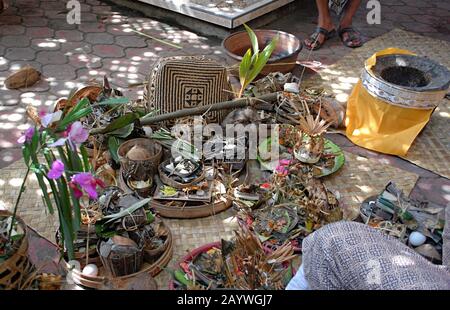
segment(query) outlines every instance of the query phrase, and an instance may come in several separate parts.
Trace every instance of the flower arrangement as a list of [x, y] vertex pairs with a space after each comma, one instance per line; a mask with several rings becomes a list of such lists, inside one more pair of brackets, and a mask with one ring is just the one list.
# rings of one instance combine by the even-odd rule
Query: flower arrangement
[[25, 188], [25, 183], [30, 172], [34, 173], [41, 189], [44, 203], [52, 215], [56, 207], [60, 222], [61, 248], [66, 251], [69, 260], [74, 259], [74, 249], [73, 244], [76, 232], [80, 229], [82, 198], [86, 196], [92, 199], [97, 199], [97, 187], [104, 187], [104, 183], [93, 174], [86, 150], [82, 144], [88, 139], [89, 133], [79, 120], [92, 112], [91, 106], [88, 99], [81, 99], [73, 108], [62, 110], [52, 113], [39, 113], [39, 117], [34, 119], [35, 125], [31, 127], [19, 138], [18, 143], [22, 144], [23, 158], [27, 167], [27, 171], [22, 184], [15, 206], [13, 215], [15, 216], [21, 195]]

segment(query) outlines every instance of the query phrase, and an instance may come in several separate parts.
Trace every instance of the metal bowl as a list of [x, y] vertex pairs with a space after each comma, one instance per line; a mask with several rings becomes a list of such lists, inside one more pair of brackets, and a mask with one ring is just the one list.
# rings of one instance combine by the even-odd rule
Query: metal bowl
[[425, 57], [421, 57], [412, 55], [394, 54], [390, 55], [377, 57], [377, 63], [370, 70], [364, 69], [362, 75], [362, 84], [371, 95], [398, 106], [419, 109], [432, 109], [438, 106], [446, 94], [450, 83], [450, 73], [447, 68]]
[[[302, 42], [294, 35], [284, 32], [276, 30], [254, 30], [261, 50], [270, 43], [277, 34], [279, 37], [278, 43], [267, 64], [262, 70], [261, 75], [266, 75], [272, 72], [280, 72], [284, 73], [291, 72], [295, 67], [297, 58], [302, 48]], [[241, 31], [229, 35], [222, 41], [222, 46], [230, 60], [240, 62], [245, 53], [252, 47], [247, 31]]]

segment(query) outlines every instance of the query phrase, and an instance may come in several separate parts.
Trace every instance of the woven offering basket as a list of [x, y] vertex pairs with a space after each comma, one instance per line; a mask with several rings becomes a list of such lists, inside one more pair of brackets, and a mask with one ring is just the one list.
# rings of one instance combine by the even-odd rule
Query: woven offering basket
[[[107, 273], [104, 267], [99, 265], [99, 274], [96, 276], [91, 276], [85, 275], [79, 270], [73, 269], [71, 273], [72, 280], [77, 284], [88, 288], [99, 289], [104, 289], [108, 281], [128, 281], [135, 277], [139, 277], [144, 274], [148, 274], [152, 277], [158, 275], [171, 260], [173, 255], [173, 243], [171, 231], [168, 229], [168, 234], [164, 244], [165, 249], [162, 255], [154, 262], [150, 264], [146, 262], [144, 262], [139, 271], [131, 274], [119, 277], [113, 277]], [[71, 266], [66, 261], [63, 261], [63, 266], [67, 272]]]
[[[144, 138], [135, 138], [137, 139], [132, 139], [125, 142], [120, 145], [117, 152], [119, 157], [121, 166], [125, 174], [134, 173], [138, 175], [142, 174], [144, 176], [150, 173], [152, 176], [156, 171], [158, 166], [161, 160], [162, 154], [162, 146], [158, 143], [150, 139]], [[148, 150], [151, 155], [150, 157], [143, 160], [131, 160], [127, 158], [127, 154], [129, 150], [136, 145], [138, 145]]]
[[[5, 261], [0, 264], [0, 289], [12, 290], [13, 289], [18, 289], [20, 285], [29, 272], [31, 265], [27, 255], [28, 247], [28, 242], [26, 230], [26, 226], [23, 220], [16, 216], [16, 220], [22, 228], [24, 232], [20, 245], [14, 254]], [[5, 217], [13, 215], [9, 211], [0, 210], [0, 216]]]

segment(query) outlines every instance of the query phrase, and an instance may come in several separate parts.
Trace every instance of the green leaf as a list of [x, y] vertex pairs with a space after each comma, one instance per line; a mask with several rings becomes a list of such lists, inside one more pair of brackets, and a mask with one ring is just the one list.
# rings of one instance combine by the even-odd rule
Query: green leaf
[[77, 105], [68, 113], [65, 116], [59, 123], [57, 129], [59, 130], [63, 130], [70, 124], [80, 119], [85, 116], [89, 115], [92, 111], [89, 100], [87, 98], [83, 98], [83, 99], [79, 101]]
[[253, 53], [254, 55], [258, 55], [259, 51], [259, 46], [257, 37], [253, 30], [248, 26], [245, 23], [244, 26], [248, 34], [252, 45]]
[[109, 216], [104, 216], [103, 219], [109, 219], [104, 223], [106, 224], [110, 222], [114, 221], [120, 218], [130, 214], [149, 203], [151, 200], [151, 198], [146, 198], [134, 204], [126, 209], [123, 210], [115, 214], [107, 215]]
[[35, 127], [34, 133], [31, 140], [31, 152], [36, 153], [39, 143], [39, 132]]
[[251, 51], [252, 50], [248, 49], [242, 60], [240, 64], [239, 71], [240, 81], [242, 85], [244, 85], [246, 81], [250, 71], [252, 63], [251, 62]]
[[122, 116], [116, 119], [112, 122], [104, 129], [103, 128], [102, 133], [108, 133], [124, 127], [132, 123], [140, 117], [137, 113], [127, 113]]
[[85, 172], [89, 172], [91, 169], [89, 158], [89, 156], [85, 147], [83, 146], [85, 145], [81, 145], [80, 147], [80, 151], [81, 153], [84, 166], [84, 170]]
[[119, 146], [119, 142], [117, 138], [113, 136], [110, 136], [108, 140], [108, 146], [111, 156], [116, 163], [119, 163], [119, 159], [117, 151], [118, 151]]
[[272, 40], [269, 45], [266, 46], [253, 66], [250, 73], [249, 80], [252, 81], [258, 76], [270, 58], [278, 42], [278, 36], [277, 36], [272, 39]]
[[126, 104], [130, 101], [128, 98], [123, 97], [120, 97], [116, 98], [110, 98], [103, 101], [99, 103], [95, 104], [95, 106], [113, 105], [117, 105]]
[[125, 138], [129, 136], [132, 132], [134, 129], [134, 123], [133, 123], [121, 128], [120, 128], [109, 133], [107, 134], [121, 138]]
[[28, 147], [26, 146], [28, 145], [23, 145], [22, 148], [22, 152], [25, 164], [27, 165], [25, 166], [29, 166], [30, 160], [31, 159], [30, 156], [30, 151]]

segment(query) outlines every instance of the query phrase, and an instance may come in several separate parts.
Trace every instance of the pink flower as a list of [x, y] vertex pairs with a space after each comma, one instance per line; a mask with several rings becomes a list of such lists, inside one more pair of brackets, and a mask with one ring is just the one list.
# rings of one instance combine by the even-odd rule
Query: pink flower
[[[104, 187], [104, 185], [102, 181], [96, 178], [90, 173], [82, 172], [84, 173], [79, 173], [73, 176], [72, 175], [71, 182], [76, 185], [77, 185], [86, 192], [91, 199], [97, 199], [98, 195], [96, 189], [97, 186]], [[74, 195], [79, 195], [80, 193], [74, 190]]]
[[88, 139], [89, 134], [87, 130], [83, 128], [81, 122], [77, 121], [72, 124], [68, 132], [68, 139], [75, 144], [80, 144], [84, 142]]
[[82, 197], [83, 196], [83, 192], [72, 182], [69, 182], [69, 187], [73, 190], [75, 198], [78, 199]]
[[49, 179], [59, 179], [64, 171], [64, 167], [65, 169], [63, 162], [62, 162], [59, 160], [55, 160], [52, 164], [52, 166], [47, 175]]
[[280, 165], [287, 166], [291, 164], [291, 161], [288, 159], [281, 159], [279, 162]]
[[62, 115], [62, 111], [58, 111], [54, 113], [45, 114], [45, 112], [41, 110], [39, 113], [39, 114], [41, 118], [41, 123], [44, 128], [46, 128], [53, 123], [58, 121], [61, 119]]
[[289, 171], [288, 170], [285, 166], [279, 165], [278, 165], [275, 170], [278, 174], [285, 176], [287, 175]]
[[33, 127], [29, 127], [25, 132], [17, 141], [18, 143], [22, 144], [26, 142], [30, 142], [31, 141], [35, 131], [35, 128]]

